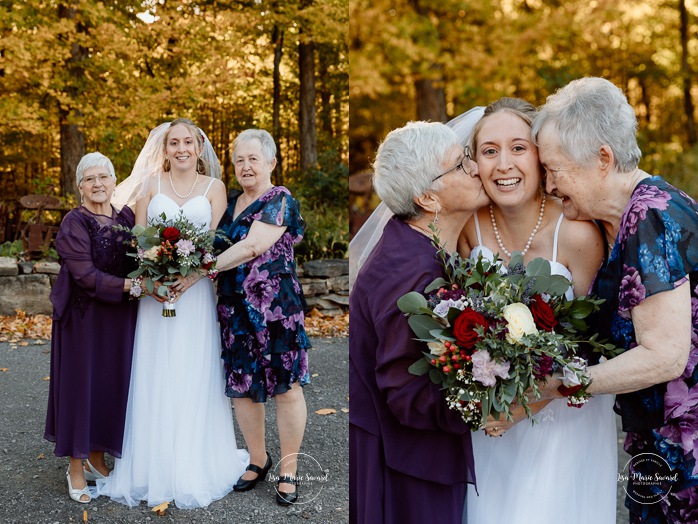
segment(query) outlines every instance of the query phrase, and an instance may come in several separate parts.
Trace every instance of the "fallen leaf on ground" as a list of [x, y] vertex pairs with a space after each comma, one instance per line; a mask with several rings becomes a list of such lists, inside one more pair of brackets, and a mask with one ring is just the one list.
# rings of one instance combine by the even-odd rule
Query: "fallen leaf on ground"
[[344, 337], [348, 336], [349, 314], [347, 313], [335, 316], [329, 316], [323, 315], [318, 309], [313, 308], [305, 318], [305, 325], [306, 331], [309, 336], [324, 337]]
[[341, 408], [341, 411], [344, 413], [349, 413], [349, 409], [347, 408]]
[[42, 453], [36, 458], [41, 459], [45, 459], [45, 455]]
[[164, 502], [152, 508], [152, 511], [156, 513], [156, 514], [160, 516], [164, 516], [169, 506], [169, 502]]
[[88, 522], [88, 515], [87, 510], [84, 510], [83, 513], [83, 522], [86, 523]]
[[10, 369], [9, 368], [3, 367], [4, 368], [0, 368], [0, 372], [6, 372]]
[[318, 377], [319, 375], [319, 373], [314, 373], [310, 376], [313, 378]]
[[44, 381], [50, 381], [50, 376], [47, 376], [42, 379]]
[[[23, 310], [16, 310], [16, 315], [12, 316], [0, 316], [0, 342], [4, 342], [17, 343], [24, 339], [37, 339], [50, 340], [52, 321], [51, 316], [47, 315], [27, 315]], [[22, 347], [29, 343], [21, 343]]]
[[327, 415], [336, 413], [336, 410], [331, 408], [323, 408], [316, 411], [315, 412], [316, 414], [323, 415]]

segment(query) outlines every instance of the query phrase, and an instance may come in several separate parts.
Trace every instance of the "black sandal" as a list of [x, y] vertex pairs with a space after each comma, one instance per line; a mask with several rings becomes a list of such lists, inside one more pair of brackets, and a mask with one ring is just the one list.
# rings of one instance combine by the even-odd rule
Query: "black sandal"
[[[286, 506], [292, 504], [297, 501], [298, 497], [298, 481], [296, 477], [287, 475], [283, 475], [279, 477], [277, 488], [276, 500], [279, 505]], [[292, 493], [288, 493], [279, 491], [278, 486], [281, 483], [292, 484], [296, 486], [296, 490]]]
[[233, 490], [237, 492], [242, 492], [251, 490], [256, 486], [258, 482], [264, 480], [272, 465], [272, 459], [267, 451], [267, 460], [265, 466], [262, 468], [253, 464], [248, 465], [245, 471], [252, 471], [257, 473], [257, 477], [251, 480], [246, 480], [241, 477], [233, 487]]

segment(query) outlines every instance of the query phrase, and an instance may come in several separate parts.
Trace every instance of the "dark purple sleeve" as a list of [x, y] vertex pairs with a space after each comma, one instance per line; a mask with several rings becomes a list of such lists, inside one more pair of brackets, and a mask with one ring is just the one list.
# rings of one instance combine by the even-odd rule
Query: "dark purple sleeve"
[[402, 425], [423, 430], [440, 430], [454, 434], [464, 434], [470, 431], [457, 412], [448, 408], [445, 398], [438, 385], [432, 383], [428, 375], [417, 376], [410, 373], [407, 368], [422, 356], [422, 352], [428, 350], [426, 344], [415, 340], [406, 318], [395, 305], [379, 322], [376, 327], [379, 339], [376, 355], [376, 378], [378, 387], [387, 399], [388, 407]]
[[123, 295], [124, 278], [115, 276], [102, 272], [95, 267], [92, 259], [91, 240], [87, 226], [77, 213], [69, 213], [61, 224], [56, 240], [56, 249], [62, 260], [62, 265], [66, 268], [74, 283], [83, 289], [91, 298], [110, 303], [118, 303], [122, 301]]

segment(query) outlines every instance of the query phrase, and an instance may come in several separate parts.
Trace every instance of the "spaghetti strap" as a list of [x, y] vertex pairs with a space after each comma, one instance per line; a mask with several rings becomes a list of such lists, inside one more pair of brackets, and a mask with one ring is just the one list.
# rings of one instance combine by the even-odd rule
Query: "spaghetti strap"
[[557, 249], [559, 229], [564, 217], [564, 213], [561, 213], [558, 219], [555, 230], [554, 235], [554, 237], [552, 259], [553, 262], [556, 262], [557, 254]]
[[202, 196], [206, 196], [210, 188], [215, 180], [214, 178], [211, 178], [211, 180], [205, 191]]
[[474, 214], [474, 222], [476, 230], [478, 245], [483, 245], [483, 243], [481, 237], [481, 233], [479, 223], [477, 210]]

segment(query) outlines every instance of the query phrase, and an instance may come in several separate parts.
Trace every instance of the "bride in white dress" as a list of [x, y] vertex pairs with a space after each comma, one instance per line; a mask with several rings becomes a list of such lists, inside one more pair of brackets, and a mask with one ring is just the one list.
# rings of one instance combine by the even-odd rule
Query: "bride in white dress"
[[[602, 395], [593, 398], [581, 408], [568, 407], [565, 400], [543, 401], [531, 404], [537, 421], [533, 426], [519, 407], [519, 423], [496, 421], [497, 431], [477, 432], [472, 434], [477, 487], [468, 491], [465, 521], [472, 524], [552, 524], [557, 522], [607, 524], [616, 522], [617, 448], [613, 395]], [[521, 252], [526, 262], [538, 257], [550, 260], [552, 272], [569, 278], [574, 286], [568, 290], [568, 297], [586, 294], [604, 255], [602, 238], [594, 223], [563, 219], [561, 201], [543, 194], [537, 149], [530, 137], [530, 122], [536, 108], [522, 100], [505, 98], [490, 105], [472, 131], [461, 134], [456, 120], [454, 128], [464, 142], [470, 141], [483, 185], [493, 204], [480, 210], [467, 225], [462, 236], [464, 252], [474, 258], [480, 254], [491, 259], [495, 251], [506, 263], [514, 250]]]
[[[177, 292], [176, 317], [162, 317], [162, 304], [151, 297], [140, 299], [122, 457], [116, 460], [114, 470], [107, 478], [96, 478], [98, 493], [132, 506], [146, 500], [149, 506], [172, 501], [180, 508], [204, 507], [229, 493], [247, 466], [249, 457], [246, 451], [237, 449], [231, 407], [225, 393], [224, 375], [215, 309], [215, 297], [211, 281], [197, 273], [173, 286]], [[219, 179], [220, 167], [213, 151], [202, 132], [189, 120], [179, 119], [154, 129], [137, 162], [132, 175], [117, 188], [115, 200], [118, 205], [137, 199], [136, 222], [141, 224], [164, 213], [172, 220], [182, 211], [189, 220], [205, 229], [216, 226], [226, 208], [225, 186]]]

